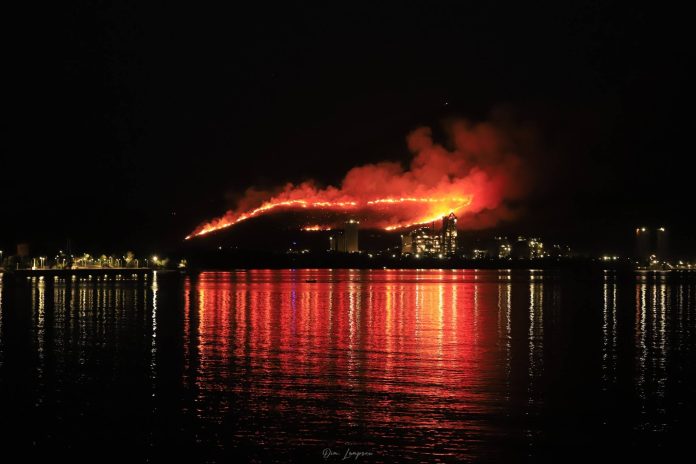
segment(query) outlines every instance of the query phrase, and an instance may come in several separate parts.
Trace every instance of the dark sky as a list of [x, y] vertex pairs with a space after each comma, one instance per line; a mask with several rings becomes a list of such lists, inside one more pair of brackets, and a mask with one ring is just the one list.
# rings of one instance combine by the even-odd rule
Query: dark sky
[[686, 248], [691, 245], [693, 170], [689, 169], [694, 129], [692, 61], [694, 56], [690, 19], [686, 13], [654, 3], [650, 9], [604, 2], [553, 2], [546, 5], [535, 2], [427, 2], [362, 6], [356, 2], [327, 2], [322, 6], [285, 6], [256, 2], [254, 7], [231, 1], [220, 7], [120, 2], [79, 2], [37, 17], [35, 12], [20, 12], [6, 42], [11, 44], [4, 141], [1, 169], [3, 186], [0, 246], [7, 248], [19, 240], [60, 245], [68, 237], [83, 247], [151, 249], [177, 242], [201, 221], [223, 212], [235, 196], [251, 185], [264, 186], [310, 178], [335, 184], [350, 167], [367, 162], [408, 159], [404, 135], [421, 124], [436, 126], [452, 115], [483, 121], [501, 107], [539, 128], [545, 156], [537, 191], [529, 196], [526, 216], [505, 228], [555, 237], [588, 249], [621, 248], [637, 224], [667, 225]]

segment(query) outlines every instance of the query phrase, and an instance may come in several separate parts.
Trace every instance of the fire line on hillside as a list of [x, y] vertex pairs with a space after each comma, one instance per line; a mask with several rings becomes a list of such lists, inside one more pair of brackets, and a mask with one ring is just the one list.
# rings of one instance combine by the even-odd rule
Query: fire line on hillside
[[[507, 200], [516, 200], [526, 192], [521, 159], [517, 153], [515, 136], [491, 123], [473, 124], [462, 120], [451, 123], [447, 128], [451, 139], [448, 145], [435, 143], [430, 128], [422, 127], [409, 134], [407, 144], [413, 156], [407, 169], [398, 162], [383, 162], [355, 167], [348, 172], [339, 187], [320, 188], [312, 181], [287, 185], [270, 193], [249, 188], [236, 207], [220, 217], [199, 225], [186, 239], [201, 236], [233, 226], [249, 219], [275, 212], [311, 210], [329, 212], [357, 218], [367, 228], [393, 230], [427, 223], [453, 212], [462, 218], [459, 227], [480, 228], [492, 226], [500, 220], [509, 218], [512, 214], [507, 205]], [[324, 223], [313, 221], [309, 227], [320, 230], [336, 225], [328, 220]]]

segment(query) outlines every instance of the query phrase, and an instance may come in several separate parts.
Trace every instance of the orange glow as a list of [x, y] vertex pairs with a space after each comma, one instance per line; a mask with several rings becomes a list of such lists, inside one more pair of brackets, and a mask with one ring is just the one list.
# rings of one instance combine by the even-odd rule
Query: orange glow
[[[467, 121], [456, 121], [447, 129], [451, 139], [447, 145], [434, 141], [430, 128], [420, 127], [407, 136], [407, 145], [413, 156], [408, 165], [398, 162], [382, 162], [354, 167], [348, 171], [338, 186], [319, 186], [311, 180], [296, 185], [291, 183], [266, 191], [249, 188], [234, 208], [219, 217], [198, 226], [187, 238], [204, 235], [261, 215], [287, 210], [300, 211], [307, 210], [305, 221], [314, 226], [324, 227], [335, 226], [350, 218], [359, 220], [363, 228], [390, 230], [429, 222], [455, 211], [460, 218], [458, 226], [462, 228], [484, 228], [494, 226], [501, 220], [512, 220], [516, 213], [508, 200], [520, 200], [526, 193], [529, 182], [517, 152], [519, 145], [525, 141], [524, 132], [510, 131], [509, 127], [499, 128], [489, 123], [473, 124]], [[319, 219], [309, 209], [321, 213]]]
[[[438, 219], [447, 214], [458, 211], [472, 203], [472, 195], [455, 197], [415, 197], [379, 198], [361, 203], [357, 201], [310, 201], [301, 199], [278, 201], [268, 201], [259, 207], [235, 216], [226, 215], [201, 226], [192, 233], [186, 239], [207, 234], [212, 232], [231, 227], [245, 220], [265, 214], [278, 209], [295, 209], [300, 208], [358, 212], [368, 214], [383, 213], [382, 208], [402, 207], [416, 204], [419, 215], [411, 222], [387, 224], [380, 226], [386, 230], [391, 230], [431, 222]], [[317, 231], [331, 229], [326, 225], [313, 225], [302, 228], [303, 231]]]
[[407, 223], [403, 223], [386, 226], [384, 229], [389, 231], [393, 230], [425, 224], [431, 223], [435, 221], [439, 220], [450, 213], [459, 212], [463, 208], [467, 207], [471, 202], [471, 198], [469, 198], [468, 201], [462, 201], [458, 206], [454, 206], [449, 209], [443, 209], [438, 213], [430, 217], [423, 219], [418, 220], [415, 222]]
[[[185, 352], [196, 366], [189, 381], [201, 397], [225, 391], [242, 392], [259, 397], [254, 404], [262, 411], [269, 406], [266, 399], [272, 397], [278, 400], [273, 406], [275, 412], [284, 411], [291, 400], [329, 401], [335, 393], [325, 385], [332, 382], [335, 388], [352, 392], [356, 385], [370, 392], [414, 395], [423, 400], [422, 407], [455, 408], [461, 413], [489, 396], [480, 386], [482, 382], [500, 382], [504, 372], [490, 370], [499, 361], [495, 352], [483, 348], [493, 345], [497, 337], [498, 290], [495, 286], [477, 284], [467, 271], [454, 274], [448, 271], [383, 271], [373, 280], [365, 280], [360, 270], [258, 270], [234, 272], [204, 272], [193, 286], [186, 281], [187, 304], [185, 313], [187, 346]], [[466, 429], [476, 425], [450, 419], [445, 414], [434, 423], [428, 418], [422, 424]], [[399, 416], [386, 407], [378, 421], [413, 425], [412, 418]], [[346, 406], [336, 412], [340, 420], [349, 420], [355, 410]], [[208, 413], [224, 417], [230, 405], [225, 403]], [[289, 387], [277, 390], [269, 378]]]
[[212, 221], [199, 227], [193, 233], [186, 237], [187, 240], [195, 236], [200, 236], [212, 232], [233, 226], [248, 219], [259, 216], [275, 209], [284, 208], [314, 208], [337, 209], [348, 209], [356, 206], [357, 203], [348, 201], [344, 202], [335, 202], [321, 201], [311, 202], [306, 200], [298, 199], [299, 200], [273, 201], [268, 201], [259, 207], [243, 213], [234, 218], [228, 218], [228, 215]]
[[437, 198], [427, 198], [404, 197], [400, 198], [385, 198], [368, 201], [365, 203], [369, 205], [384, 204], [413, 203], [436, 203], [447, 202], [460, 203], [464, 202], [468, 204], [472, 199], [469, 197]]

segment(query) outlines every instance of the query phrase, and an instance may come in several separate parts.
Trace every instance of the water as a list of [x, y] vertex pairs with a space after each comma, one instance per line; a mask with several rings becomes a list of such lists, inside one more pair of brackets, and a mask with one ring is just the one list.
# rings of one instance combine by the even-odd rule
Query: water
[[207, 272], [194, 276], [158, 273], [150, 286], [132, 282], [4, 281], [0, 286], [0, 452], [6, 459], [14, 448], [28, 461], [37, 456], [93, 462], [188, 462], [525, 462], [618, 458], [660, 458], [689, 448], [696, 402], [696, 285], [692, 279], [588, 274], [582, 276], [539, 271], [405, 270], [364, 271], [334, 270]]

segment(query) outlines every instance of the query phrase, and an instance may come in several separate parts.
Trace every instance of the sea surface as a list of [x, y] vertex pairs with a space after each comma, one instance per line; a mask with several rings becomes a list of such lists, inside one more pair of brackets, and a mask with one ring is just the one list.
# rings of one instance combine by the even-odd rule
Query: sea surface
[[189, 274], [157, 272], [149, 282], [34, 279], [19, 282], [6, 275], [0, 288], [0, 462], [34, 462], [35, 457], [56, 462], [468, 462], [669, 461], [680, 452], [692, 453], [696, 407], [696, 279], [679, 275], [512, 270], [251, 270]]

